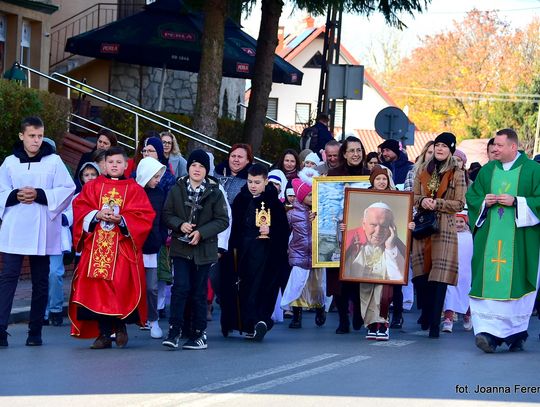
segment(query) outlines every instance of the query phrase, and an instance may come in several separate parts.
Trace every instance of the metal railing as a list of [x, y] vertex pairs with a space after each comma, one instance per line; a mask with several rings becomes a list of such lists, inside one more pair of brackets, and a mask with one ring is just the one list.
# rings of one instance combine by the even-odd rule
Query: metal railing
[[[205, 138], [225, 148], [230, 148], [229, 145], [213, 138], [188, 127], [180, 123], [175, 122], [156, 113], [129, 102], [82, 82], [59, 73], [53, 73], [51, 76], [65, 81], [64, 85], [67, 85], [67, 98], [69, 99], [71, 95], [70, 90], [75, 86], [76, 90], [85, 89], [89, 90], [91, 95], [98, 94], [109, 100], [113, 100], [122, 105], [129, 107], [128, 111], [132, 112], [135, 110], [144, 114], [144, 118], [150, 116], [161, 122], [163, 126], [177, 131], [181, 134], [182, 131], [189, 133], [196, 137], [200, 137]], [[136, 135], [139, 132], [138, 125], [136, 125], [135, 130]]]
[[103, 26], [131, 13], [141, 10], [146, 3], [143, 2], [132, 5], [133, 4], [103, 3], [97, 3], [59, 23], [51, 27], [51, 32], [50, 37], [51, 41], [50, 64], [51, 68], [71, 58], [74, 55], [65, 51], [65, 46], [68, 38], [78, 35]]
[[[284, 125], [281, 123], [268, 116], [265, 116], [266, 120], [271, 123], [279, 127], [284, 129], [289, 132], [295, 134], [299, 136], [302, 134], [293, 129]], [[238, 106], [240, 106], [245, 109], [249, 108], [248, 107], [248, 106], [242, 103], [238, 103]]]
[[[48, 75], [42, 72], [21, 64], [15, 64], [20, 68], [24, 69], [39, 76], [64, 86], [67, 88], [67, 97], [70, 98], [71, 91], [75, 91], [131, 114], [133, 116], [135, 137], [126, 135], [113, 129], [109, 129], [119, 136], [119, 143], [128, 148], [136, 150], [137, 148], [139, 129], [139, 123], [142, 118], [164, 129], [215, 150], [228, 154], [230, 150], [231, 146], [170, 119], [148, 110], [139, 107], [131, 103], [109, 94], [99, 89], [61, 74], [55, 73], [52, 75]], [[100, 124], [92, 121], [77, 114], [71, 113], [67, 120], [69, 124], [96, 134], [98, 132], [91, 128], [92, 125], [102, 129], [104, 127]], [[271, 166], [271, 163], [255, 156], [255, 160]]]

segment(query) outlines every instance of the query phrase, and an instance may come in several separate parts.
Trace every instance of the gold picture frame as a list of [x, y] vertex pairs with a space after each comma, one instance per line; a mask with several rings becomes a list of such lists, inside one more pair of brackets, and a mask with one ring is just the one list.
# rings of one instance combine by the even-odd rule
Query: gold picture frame
[[340, 270], [340, 280], [366, 283], [404, 285], [408, 284], [409, 257], [412, 241], [408, 223], [412, 221], [413, 193], [393, 190], [369, 190], [352, 188], [345, 191], [344, 222], [346, 226], [343, 235]]
[[340, 262], [341, 252], [340, 243], [342, 234], [339, 230], [339, 224], [343, 218], [345, 192], [345, 188], [353, 187], [360, 188], [368, 188], [370, 185], [369, 176], [325, 176], [321, 177], [314, 177], [312, 187], [313, 200], [312, 207], [313, 211], [317, 213], [312, 225], [312, 265], [314, 268], [327, 267], [340, 267]]

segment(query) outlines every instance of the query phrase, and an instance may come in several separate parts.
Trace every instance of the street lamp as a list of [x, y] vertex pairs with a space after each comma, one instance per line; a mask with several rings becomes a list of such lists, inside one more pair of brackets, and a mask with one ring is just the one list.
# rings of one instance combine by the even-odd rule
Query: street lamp
[[3, 77], [4, 79], [16, 81], [21, 83], [22, 84], [26, 83], [27, 79], [27, 76], [25, 70], [21, 68], [19, 64], [16, 61], [11, 68], [4, 73]]

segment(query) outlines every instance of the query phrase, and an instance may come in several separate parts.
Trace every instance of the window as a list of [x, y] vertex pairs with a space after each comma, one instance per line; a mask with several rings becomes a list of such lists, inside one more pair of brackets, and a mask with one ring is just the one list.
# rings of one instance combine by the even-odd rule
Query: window
[[277, 121], [278, 103], [278, 98], [269, 98], [268, 100], [268, 104], [266, 116], [273, 120]]
[[304, 68], [314, 68], [319, 69], [322, 67], [322, 63], [323, 59], [322, 55], [318, 50], [313, 56], [304, 66]]
[[31, 31], [31, 27], [29, 21], [23, 21], [22, 25], [21, 48], [20, 62], [24, 65], [29, 66], [30, 64], [30, 53]]
[[309, 124], [311, 116], [311, 104], [307, 103], [296, 103], [295, 114], [295, 124]]
[[334, 126], [337, 127], [342, 127], [343, 125], [343, 101], [341, 100], [336, 100], [336, 102], [335, 111], [333, 115], [334, 119]]

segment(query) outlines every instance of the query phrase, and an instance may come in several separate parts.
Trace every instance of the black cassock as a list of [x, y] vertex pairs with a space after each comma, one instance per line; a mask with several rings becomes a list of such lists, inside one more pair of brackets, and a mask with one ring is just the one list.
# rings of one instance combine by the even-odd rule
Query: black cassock
[[[253, 333], [255, 324], [260, 321], [264, 321], [270, 330], [273, 325], [271, 318], [277, 299], [280, 275], [288, 268], [287, 250], [289, 235], [289, 228], [284, 207], [278, 198], [277, 190], [270, 184], [259, 197], [253, 198], [246, 185], [237, 196], [232, 205], [232, 225], [229, 250], [222, 259], [220, 271], [221, 294], [220, 298], [221, 314], [221, 326], [223, 335], [227, 336], [231, 330], [237, 330], [243, 333]], [[256, 239], [260, 234], [256, 222], [256, 210], [260, 208], [263, 201], [265, 209], [270, 209], [271, 221], [269, 239]]]

